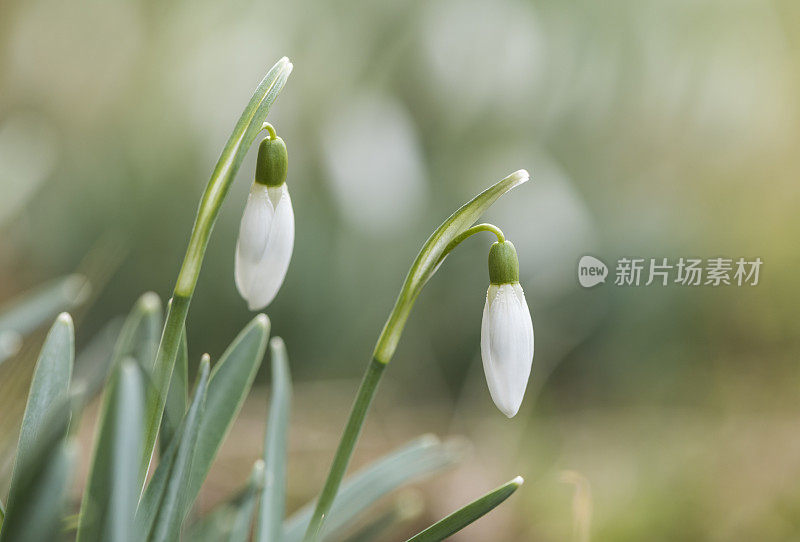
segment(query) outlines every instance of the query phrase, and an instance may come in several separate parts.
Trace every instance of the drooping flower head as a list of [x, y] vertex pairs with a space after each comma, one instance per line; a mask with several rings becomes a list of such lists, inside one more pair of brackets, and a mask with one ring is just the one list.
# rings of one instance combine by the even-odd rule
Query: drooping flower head
[[491, 397], [498, 408], [509, 418], [515, 416], [521, 405], [531, 371], [534, 349], [534, 339], [531, 315], [519, 279], [519, 264], [515, 248], [510, 241], [495, 242], [489, 252], [489, 266], [490, 284], [483, 313], [481, 333], [481, 353], [485, 374]]
[[269, 125], [270, 136], [262, 141], [259, 148], [255, 179], [250, 191], [241, 222], [235, 260], [235, 283], [240, 294], [247, 302], [250, 310], [260, 310], [273, 301], [285, 278], [293, 250], [294, 238], [294, 213], [287, 186], [285, 182], [288, 164], [286, 145]]

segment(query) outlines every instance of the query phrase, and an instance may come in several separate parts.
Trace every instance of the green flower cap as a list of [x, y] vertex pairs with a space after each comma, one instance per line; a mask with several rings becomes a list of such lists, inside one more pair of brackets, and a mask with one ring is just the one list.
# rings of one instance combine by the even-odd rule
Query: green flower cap
[[270, 136], [264, 139], [260, 144], [259, 149], [256, 168], [255, 181], [269, 187], [277, 187], [283, 185], [286, 179], [288, 164], [288, 156], [286, 146], [283, 140], [272, 132]]
[[519, 282], [519, 264], [516, 250], [514, 246], [510, 241], [506, 241], [493, 243], [490, 249], [488, 260], [489, 275], [491, 284], [511, 284]]

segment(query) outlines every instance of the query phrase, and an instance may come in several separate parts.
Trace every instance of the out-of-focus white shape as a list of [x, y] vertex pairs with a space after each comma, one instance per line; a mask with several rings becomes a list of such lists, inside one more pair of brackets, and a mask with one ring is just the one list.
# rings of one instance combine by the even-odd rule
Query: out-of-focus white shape
[[486, 378], [491, 396], [498, 409], [510, 418], [516, 415], [523, 400], [531, 370], [534, 351], [534, 339], [531, 315], [521, 285], [517, 282], [512, 284], [490, 284], [483, 313], [481, 332], [481, 354]]
[[16, 354], [21, 349], [22, 343], [22, 336], [15, 331], [12, 330], [0, 331], [0, 363], [6, 359]]
[[270, 187], [257, 183], [253, 183], [241, 222], [235, 260], [235, 282], [240, 294], [247, 302], [250, 310], [259, 310], [272, 302], [284, 281], [292, 255], [295, 229], [293, 208], [286, 183], [278, 187]]
[[107, 109], [120, 102], [134, 71], [134, 64], [143, 44], [143, 26], [138, 4], [130, 2], [92, 2], [79, 9], [75, 3], [46, 0], [33, 0], [21, 4], [17, 20], [10, 30], [10, 62], [7, 76], [14, 88], [56, 107], [61, 115], [81, 124], [94, 119], [103, 119]]
[[478, 0], [439, 0], [427, 3], [421, 15], [422, 41], [430, 70], [430, 79], [441, 88], [436, 94], [441, 96], [446, 105], [451, 104], [460, 116], [472, 108], [491, 105], [493, 115], [503, 111], [517, 114], [530, 110], [531, 91], [539, 80], [544, 58], [544, 38], [530, 3], [514, 0], [497, 0], [490, 2]]
[[411, 119], [401, 104], [386, 96], [362, 95], [343, 108], [323, 127], [323, 150], [334, 197], [344, 217], [351, 225], [367, 234], [379, 236], [395, 232], [418, 214], [427, 193], [427, 179], [416, 131]]
[[55, 164], [57, 152], [57, 140], [54, 131], [44, 118], [33, 114], [15, 114], [0, 125], [0, 199], [0, 224], [14, 215], [35, 193], [52, 172]]

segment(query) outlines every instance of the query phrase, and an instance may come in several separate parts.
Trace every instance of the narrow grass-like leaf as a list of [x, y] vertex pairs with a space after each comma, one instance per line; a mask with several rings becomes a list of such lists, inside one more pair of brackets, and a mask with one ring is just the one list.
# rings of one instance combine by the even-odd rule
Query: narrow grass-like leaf
[[42, 463], [33, 484], [26, 489], [23, 503], [17, 503], [4, 523], [0, 539], [4, 542], [51, 542], [58, 539], [63, 515], [76, 457], [77, 447], [76, 443], [70, 440], [60, 442], [48, 457], [47, 461]]
[[84, 276], [75, 274], [56, 279], [21, 295], [4, 305], [0, 310], [0, 363], [9, 356], [14, 354], [24, 336], [31, 332], [50, 320], [62, 311], [70, 309], [82, 303], [87, 297], [90, 290], [88, 280]]
[[132, 361], [121, 364], [117, 396], [115, 434], [113, 452], [114, 462], [110, 514], [110, 537], [103, 539], [115, 542], [127, 542], [133, 539], [133, 523], [140, 493], [136, 468], [137, 462], [141, 455], [142, 440], [144, 391], [140, 370]]
[[165, 404], [165, 409], [159, 434], [159, 449], [162, 456], [171, 442], [186, 411], [188, 399], [188, 348], [185, 328], [182, 333], [182, 338], [176, 359], [175, 366]]
[[346, 538], [344, 542], [371, 542], [375, 540], [383, 540], [388, 532], [399, 525], [412, 519], [418, 516], [423, 508], [422, 498], [416, 492], [412, 491], [408, 494], [400, 495], [388, 510], [384, 511], [377, 516], [369, 519], [364, 525], [360, 527]]
[[186, 498], [184, 493], [189, 480], [193, 453], [195, 448], [203, 412], [207, 398], [210, 368], [210, 358], [205, 354], [200, 364], [198, 379], [189, 408], [177, 434], [155, 472], [143, 495], [136, 517], [136, 531], [141, 539], [150, 542], [172, 542], [178, 538], [186, 507], [182, 504]]
[[[460, 441], [441, 443], [435, 436], [425, 435], [410, 442], [361, 470], [344, 481], [338, 493], [331, 509], [330, 517], [323, 530], [323, 539], [335, 539], [336, 534], [345, 529], [367, 509], [379, 499], [399, 487], [450, 466], [460, 459], [463, 454], [463, 445]], [[310, 520], [314, 507], [314, 503], [309, 503], [295, 513], [285, 522], [282, 542], [297, 542], [301, 540]]]
[[268, 542], [280, 539], [285, 508], [287, 442], [291, 395], [291, 380], [285, 344], [281, 338], [275, 337], [270, 340], [272, 379], [272, 394], [264, 446], [264, 483], [260, 501], [260, 508], [257, 521], [256, 542]]
[[45, 422], [52, 414], [54, 409], [64, 404], [68, 395], [74, 359], [74, 330], [72, 320], [68, 313], [62, 313], [58, 317], [47, 335], [39, 356], [32, 380], [21, 427], [12, 479], [9, 501], [13, 498], [19, 466], [22, 460], [31, 453], [35, 442]]
[[456, 533], [489, 512], [508, 498], [523, 483], [523, 479], [519, 476], [469, 504], [443, 519], [409, 539], [407, 542], [438, 542]]
[[116, 365], [129, 357], [135, 359], [143, 368], [145, 375], [151, 375], [162, 324], [162, 304], [158, 295], [153, 292], [145, 292], [137, 301], [125, 321], [112, 354], [111, 370], [115, 369]]
[[209, 379], [206, 407], [200, 418], [198, 439], [191, 464], [191, 473], [188, 484], [184, 491], [186, 512], [193, 503], [209, 471], [219, 449], [251, 388], [254, 379], [263, 358], [269, 333], [269, 319], [261, 313], [253, 319], [237, 336], [215, 365]]
[[82, 502], [76, 542], [90, 542], [99, 541], [126, 542], [131, 539], [134, 516], [140, 491], [138, 476], [142, 436], [144, 392], [140, 369], [137, 362], [129, 359], [120, 364], [105, 396], [99, 422], [92, 463]]
[[259, 494], [263, 485], [265, 473], [263, 461], [260, 460], [255, 463], [244, 494], [237, 506], [233, 519], [231, 532], [227, 538], [228, 542], [248, 542], [250, 538], [251, 528], [255, 509]]
[[65, 437], [70, 418], [70, 408], [68, 400], [62, 395], [57, 398], [40, 424], [39, 429], [25, 454], [19, 455], [11, 490], [9, 496], [7, 512], [0, 535], [0, 542], [42, 542], [54, 540], [54, 534], [60, 527], [60, 516], [67, 484], [71, 470], [72, 445], [65, 446]]

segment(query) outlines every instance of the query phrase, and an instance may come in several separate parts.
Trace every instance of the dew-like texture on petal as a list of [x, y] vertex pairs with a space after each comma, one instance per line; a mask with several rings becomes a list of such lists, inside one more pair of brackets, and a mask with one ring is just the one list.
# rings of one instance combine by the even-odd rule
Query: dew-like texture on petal
[[236, 251], [235, 262], [235, 280], [238, 291], [243, 298], [248, 299], [256, 266], [263, 256], [267, 245], [268, 235], [274, 215], [274, 207], [268, 196], [266, 187], [257, 183], [253, 183], [242, 217]]
[[531, 369], [534, 349], [534, 341], [532, 321], [522, 288], [519, 283], [512, 284], [490, 285], [483, 314], [481, 333], [481, 352], [485, 374], [491, 397], [499, 409], [509, 418], [515, 416], [521, 406]]
[[283, 282], [287, 272], [293, 249], [295, 228], [293, 209], [287, 186], [284, 182], [283, 186], [268, 189], [268, 198], [270, 202], [270, 206], [275, 205], [274, 215], [271, 220], [267, 234], [266, 245], [261, 257], [252, 267], [247, 278], [246, 288], [247, 294], [242, 296], [247, 300], [250, 310], [258, 310], [268, 305], [275, 297]]

